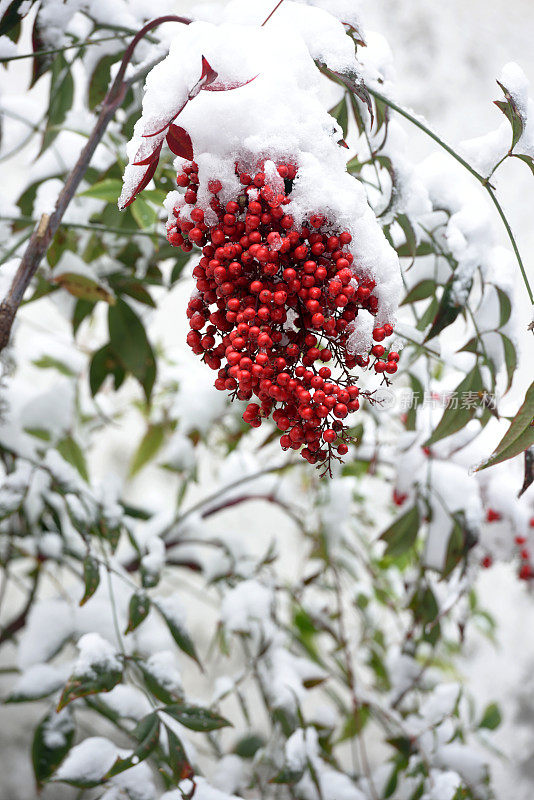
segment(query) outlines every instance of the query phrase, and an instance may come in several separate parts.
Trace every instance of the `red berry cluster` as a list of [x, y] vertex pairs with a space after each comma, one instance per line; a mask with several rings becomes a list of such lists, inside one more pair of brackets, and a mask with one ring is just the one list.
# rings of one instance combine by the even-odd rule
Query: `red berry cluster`
[[[521, 535], [514, 536], [514, 544], [516, 545], [520, 561], [520, 566], [518, 572], [518, 577], [522, 580], [528, 581], [534, 578], [534, 566], [531, 559], [531, 555], [526, 537]], [[489, 508], [486, 514], [486, 521], [490, 523], [497, 522], [502, 520], [502, 515], [496, 510]], [[494, 564], [491, 555], [487, 554], [481, 561], [481, 565], [485, 568], [489, 568]], [[534, 529], [534, 517], [530, 519], [530, 527]]]
[[[180, 215], [180, 207], [174, 208], [174, 220], [168, 227], [168, 241], [188, 252], [194, 244], [202, 248], [202, 258], [193, 271], [198, 291], [191, 297], [187, 311], [190, 328], [186, 342], [217, 373], [216, 389], [229, 391], [242, 400], [258, 399], [248, 404], [242, 418], [253, 427], [259, 427], [263, 418], [271, 417], [283, 433], [280, 440], [282, 448], [298, 450], [309, 463], [330, 466], [330, 460], [348, 453], [348, 429], [342, 421], [359, 408], [360, 391], [350, 369], [368, 366], [371, 358], [349, 353], [347, 346], [352, 324], [361, 308], [376, 316], [379, 304], [373, 279], [355, 273], [352, 255], [347, 248], [353, 238], [348, 231], [332, 232], [333, 224], [322, 215], [312, 215], [301, 228], [285, 210], [298, 170], [291, 164], [278, 164], [276, 179], [266, 175], [264, 164], [254, 174], [235, 168], [244, 191], [223, 206], [218, 197], [223, 185], [217, 179], [209, 182], [211, 218], [218, 221], [207, 224], [205, 210], [196, 203], [199, 181], [197, 164], [190, 162], [177, 177], [177, 184], [185, 189], [184, 203], [190, 207], [190, 219]], [[398, 353], [386, 351], [381, 342], [393, 332], [391, 324], [374, 328], [373, 367], [377, 373], [393, 374], [397, 369]]]

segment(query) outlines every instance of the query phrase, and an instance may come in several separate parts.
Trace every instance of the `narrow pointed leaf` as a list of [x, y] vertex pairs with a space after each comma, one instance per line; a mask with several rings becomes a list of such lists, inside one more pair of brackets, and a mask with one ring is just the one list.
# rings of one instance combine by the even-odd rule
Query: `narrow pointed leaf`
[[100, 582], [100, 572], [98, 562], [89, 554], [84, 561], [83, 568], [85, 589], [84, 594], [80, 602], [80, 606], [84, 605], [93, 595], [96, 591]]
[[160, 719], [155, 711], [140, 720], [133, 733], [140, 743], [130, 756], [123, 759], [119, 758], [107, 774], [104, 779], [108, 779], [132, 767], [145, 760], [154, 750], [159, 743], [160, 725]]
[[232, 725], [229, 721], [217, 714], [207, 709], [192, 705], [180, 704], [167, 705], [163, 710], [175, 719], [181, 724], [191, 730], [198, 732], [209, 732]]
[[186, 755], [185, 749], [181, 741], [171, 728], [166, 725], [165, 727], [168, 739], [169, 759], [169, 764], [177, 782], [188, 779], [191, 779], [194, 775], [194, 771]]
[[129, 615], [128, 624], [124, 634], [127, 634], [136, 629], [146, 618], [150, 610], [150, 598], [143, 592], [137, 592], [132, 595], [129, 604]]
[[534, 383], [532, 383], [527, 392], [523, 403], [510, 425], [508, 430], [489, 459], [479, 467], [478, 471], [495, 465], [518, 455], [534, 445]]
[[170, 123], [166, 138], [168, 146], [174, 154], [188, 160], [193, 160], [193, 147], [191, 139], [189, 135], [185, 129], [172, 123]]
[[58, 712], [75, 699], [86, 696], [103, 692], [107, 692], [114, 688], [122, 679], [122, 669], [110, 669], [96, 664], [91, 666], [91, 672], [85, 675], [74, 675], [68, 680], [61, 697], [57, 709]]
[[75, 731], [74, 723], [70, 711], [64, 711], [59, 717], [53, 709], [47, 713], [35, 730], [32, 745], [32, 764], [37, 785], [39, 789], [47, 779], [51, 777], [72, 747]]
[[416, 540], [419, 529], [420, 521], [419, 512], [417, 506], [414, 506], [401, 516], [396, 519], [388, 529], [381, 534], [380, 539], [386, 542], [387, 546], [384, 555], [395, 558], [403, 554], [413, 546]]

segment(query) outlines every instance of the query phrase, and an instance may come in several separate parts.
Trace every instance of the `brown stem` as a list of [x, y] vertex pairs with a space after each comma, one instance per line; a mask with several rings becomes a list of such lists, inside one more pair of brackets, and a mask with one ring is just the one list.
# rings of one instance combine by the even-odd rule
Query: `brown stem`
[[36, 568], [32, 587], [29, 593], [25, 606], [18, 615], [1, 630], [0, 635], [0, 645], [12, 638], [18, 631], [24, 627], [29, 613], [32, 607], [38, 588], [41, 573], [39, 564]]
[[28, 285], [35, 274], [88, 167], [95, 151], [117, 109], [121, 104], [128, 88], [145, 73], [144, 69], [128, 80], [124, 80], [125, 73], [136, 45], [150, 30], [162, 23], [172, 21], [188, 24], [193, 20], [180, 16], [169, 15], [150, 21], [135, 36], [125, 52], [118, 73], [103, 102], [99, 117], [89, 138], [58, 197], [54, 210], [51, 215], [43, 214], [31, 237], [7, 295], [0, 304], [0, 353], [8, 344], [14, 319]]
[[279, 1], [275, 7], [264, 21], [261, 27], [265, 26], [265, 25], [274, 14], [282, 3], [283, 3], [283, 0], [279, 0]]

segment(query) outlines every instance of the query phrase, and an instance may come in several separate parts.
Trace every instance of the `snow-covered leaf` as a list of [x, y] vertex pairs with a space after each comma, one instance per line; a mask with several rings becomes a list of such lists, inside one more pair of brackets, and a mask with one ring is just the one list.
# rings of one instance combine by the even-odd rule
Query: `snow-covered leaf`
[[199, 732], [208, 732], [232, 725], [229, 721], [208, 709], [202, 708], [198, 706], [183, 704], [174, 704], [166, 706], [163, 710], [183, 725], [191, 730]]
[[69, 751], [73, 743], [75, 732], [74, 722], [69, 709], [57, 713], [53, 710], [49, 711], [35, 729], [32, 746], [32, 763], [37, 786], [40, 787], [54, 773]]

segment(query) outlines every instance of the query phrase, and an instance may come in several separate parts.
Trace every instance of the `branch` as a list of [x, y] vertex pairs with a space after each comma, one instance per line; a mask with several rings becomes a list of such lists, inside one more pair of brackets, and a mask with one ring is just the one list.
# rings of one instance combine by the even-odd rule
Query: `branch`
[[100, 114], [89, 138], [69, 176], [56, 202], [55, 208], [51, 215], [43, 214], [36, 229], [32, 235], [7, 295], [0, 304], [0, 352], [5, 348], [9, 341], [12, 325], [25, 291], [36, 272], [87, 169], [94, 153], [117, 109], [121, 104], [129, 87], [145, 76], [147, 72], [160, 58], [148, 67], [141, 68], [128, 81], [123, 78], [137, 43], [152, 29], [162, 23], [172, 21], [188, 24], [193, 20], [179, 16], [169, 15], [150, 21], [135, 36], [125, 52], [117, 75], [103, 102]]
[[27, 617], [32, 607], [37, 591], [41, 574], [40, 565], [37, 565], [34, 575], [33, 584], [24, 607], [18, 615], [1, 630], [0, 635], [0, 646], [6, 641], [10, 640], [19, 630], [23, 628], [26, 623]]

